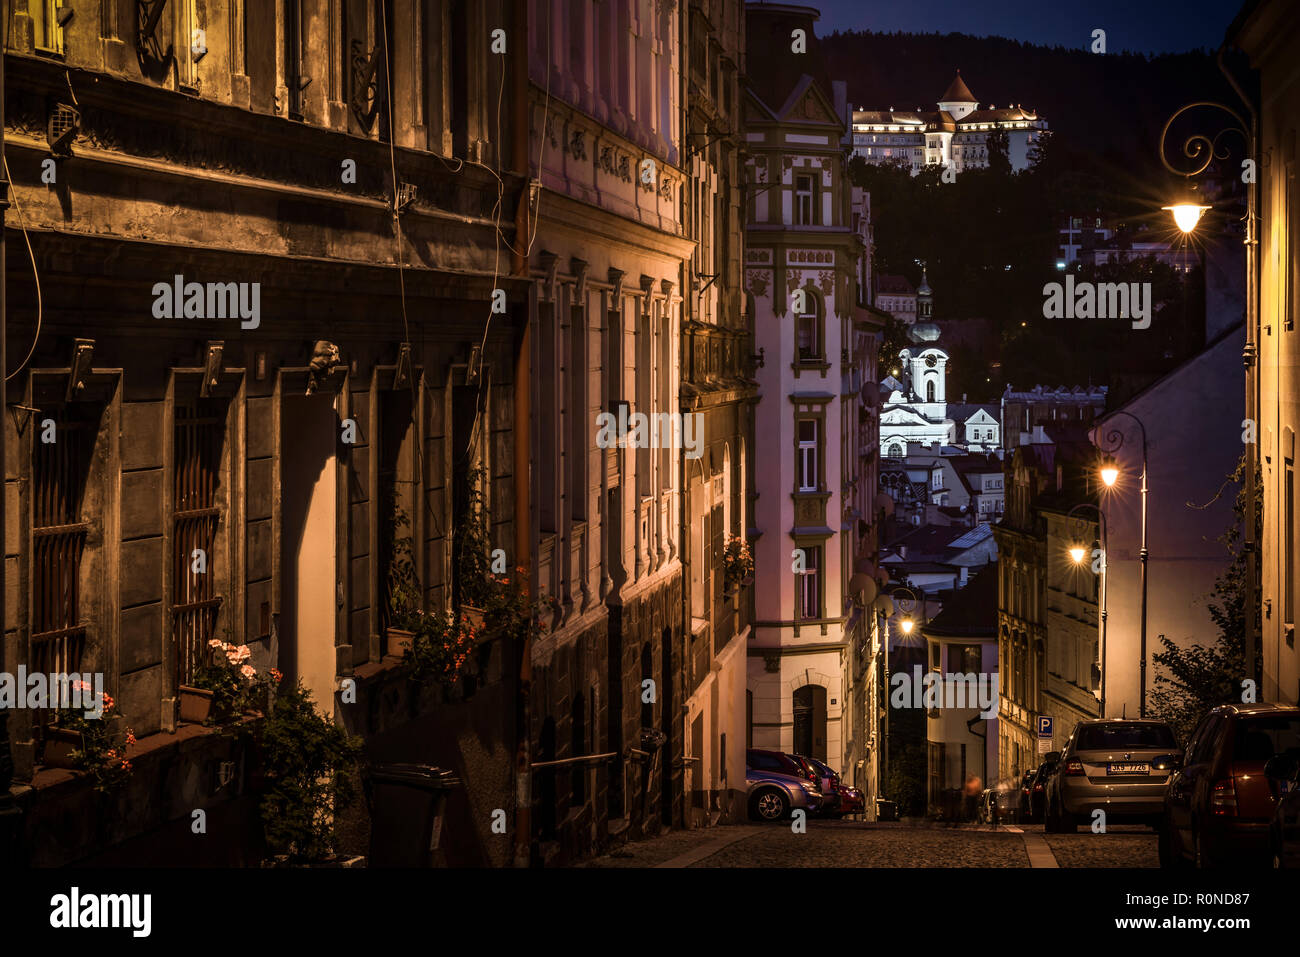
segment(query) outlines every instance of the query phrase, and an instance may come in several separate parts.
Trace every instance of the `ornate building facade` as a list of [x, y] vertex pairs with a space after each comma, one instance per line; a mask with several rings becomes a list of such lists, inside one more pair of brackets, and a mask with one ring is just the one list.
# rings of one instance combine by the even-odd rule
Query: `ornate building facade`
[[[819, 13], [808, 7], [769, 3], [747, 7], [748, 59], [765, 67], [753, 76], [744, 103], [748, 158], [746, 277], [761, 362], [755, 440], [756, 619], [749, 651], [750, 744], [804, 754], [825, 761], [850, 780], [868, 778], [861, 761], [872, 731], [861, 695], [851, 695], [855, 678], [855, 634], [868, 644], [877, 638], [878, 616], [854, 603], [875, 595], [870, 535], [875, 503], [867, 513], [855, 490], [872, 500], [875, 475], [863, 489], [863, 466], [873, 467], [874, 448], [863, 458], [859, 414], [864, 399], [874, 407], [871, 365], [858, 365], [867, 348], [858, 333], [874, 338], [882, 317], [868, 310], [859, 286], [865, 234], [854, 227], [852, 197], [842, 150], [848, 126], [843, 84], [829, 82], [818, 59], [814, 26]], [[809, 52], [792, 54], [790, 39], [794, 30], [804, 30]], [[850, 714], [855, 698], [865, 713]], [[867, 569], [856, 580], [855, 567]]]

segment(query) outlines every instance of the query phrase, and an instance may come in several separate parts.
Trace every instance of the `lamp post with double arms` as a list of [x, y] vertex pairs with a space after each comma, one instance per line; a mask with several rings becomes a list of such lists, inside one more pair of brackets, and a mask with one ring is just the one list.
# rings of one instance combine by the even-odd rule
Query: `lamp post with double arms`
[[[1146, 718], [1147, 624], [1148, 594], [1148, 573], [1147, 521], [1148, 483], [1147, 438], [1144, 425], [1138, 417], [1127, 411], [1121, 410], [1110, 414], [1109, 418], [1123, 416], [1131, 420], [1137, 426], [1141, 440], [1142, 460], [1140, 496], [1141, 502], [1140, 543], [1140, 622], [1139, 717]], [[1109, 428], [1102, 442], [1100, 427], [1096, 433], [1098, 438], [1097, 445], [1106, 456], [1099, 471], [1103, 482], [1107, 487], [1114, 487], [1119, 475], [1119, 467], [1113, 455], [1124, 446], [1125, 434], [1120, 428]]]

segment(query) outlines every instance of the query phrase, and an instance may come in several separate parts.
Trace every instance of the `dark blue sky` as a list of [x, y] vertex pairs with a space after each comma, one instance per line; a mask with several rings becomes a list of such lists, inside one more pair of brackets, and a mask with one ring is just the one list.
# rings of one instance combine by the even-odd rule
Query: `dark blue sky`
[[1199, 48], [1217, 49], [1241, 5], [1239, 0], [1043, 0], [1025, 0], [801, 0], [807, 5], [819, 8], [823, 14], [816, 31], [823, 35], [835, 30], [866, 29], [878, 32], [960, 32], [978, 36], [997, 35], [1027, 42], [1083, 49], [1090, 46], [1093, 29], [1105, 29], [1109, 53], [1125, 50], [1148, 53], [1179, 52]]

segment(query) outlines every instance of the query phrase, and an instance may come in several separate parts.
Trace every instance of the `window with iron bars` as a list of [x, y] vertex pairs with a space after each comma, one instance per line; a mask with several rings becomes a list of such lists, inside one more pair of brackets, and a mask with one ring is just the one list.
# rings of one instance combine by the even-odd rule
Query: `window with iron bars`
[[[53, 442], [42, 441], [44, 427], [34, 441], [32, 464], [32, 588], [30, 669], [39, 674], [81, 672], [87, 631], [81, 617], [81, 567], [89, 525], [81, 519], [81, 510], [94, 432], [88, 423], [65, 411], [44, 415], [54, 421]], [[37, 726], [44, 726], [53, 715], [45, 712], [33, 716]]]
[[222, 600], [215, 589], [214, 553], [220, 516], [219, 499], [221, 457], [225, 434], [225, 401], [201, 398], [187, 403], [177, 403], [175, 410], [173, 474], [173, 575], [172, 628], [178, 684], [190, 684], [209, 640], [213, 637]]

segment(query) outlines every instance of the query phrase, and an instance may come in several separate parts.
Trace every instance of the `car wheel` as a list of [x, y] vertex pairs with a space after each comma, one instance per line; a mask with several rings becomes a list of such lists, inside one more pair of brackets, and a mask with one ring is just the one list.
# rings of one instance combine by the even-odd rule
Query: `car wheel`
[[767, 821], [779, 820], [784, 818], [789, 810], [789, 801], [785, 794], [774, 788], [759, 790], [750, 800], [750, 812], [752, 817]]

